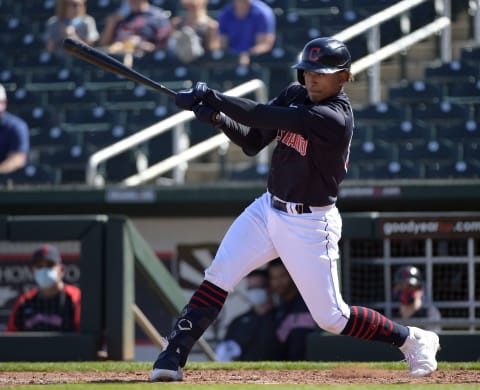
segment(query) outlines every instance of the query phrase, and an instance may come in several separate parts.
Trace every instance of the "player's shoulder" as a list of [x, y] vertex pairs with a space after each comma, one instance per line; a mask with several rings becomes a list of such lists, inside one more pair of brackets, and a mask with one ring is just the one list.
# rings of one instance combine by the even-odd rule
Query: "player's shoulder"
[[280, 101], [291, 102], [298, 101], [296, 100], [301, 101], [305, 98], [307, 93], [305, 87], [299, 83], [297, 82], [293, 82], [289, 84], [279, 93], [278, 98]]
[[18, 305], [22, 305], [29, 301], [34, 299], [38, 294], [38, 289], [36, 288], [32, 288], [32, 289], [25, 292], [17, 298], [17, 301], [16, 301]]
[[64, 287], [64, 292], [71, 297], [72, 301], [76, 301], [74, 302], [80, 301], [81, 297], [81, 289], [76, 286], [69, 284], [65, 284]]

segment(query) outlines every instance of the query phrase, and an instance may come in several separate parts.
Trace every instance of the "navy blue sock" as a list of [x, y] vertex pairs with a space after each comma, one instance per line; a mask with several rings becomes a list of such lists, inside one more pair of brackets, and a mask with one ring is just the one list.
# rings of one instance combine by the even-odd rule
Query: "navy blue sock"
[[204, 280], [192, 296], [188, 305], [193, 308], [202, 307], [215, 307], [219, 312], [223, 306], [228, 295], [228, 293], [222, 289], [211, 283], [205, 280]]
[[376, 311], [368, 308], [356, 306], [351, 306], [350, 309], [351, 312], [350, 317], [344, 329], [340, 334], [366, 340], [374, 340], [389, 343], [399, 347], [403, 344], [409, 333], [408, 328], [392, 321]]

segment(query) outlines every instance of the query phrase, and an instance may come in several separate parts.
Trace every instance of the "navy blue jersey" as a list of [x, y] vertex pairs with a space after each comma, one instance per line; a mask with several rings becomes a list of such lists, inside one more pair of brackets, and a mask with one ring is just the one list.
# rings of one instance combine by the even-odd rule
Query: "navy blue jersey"
[[267, 104], [259, 104], [248, 99], [230, 97], [213, 90], [207, 94], [206, 101], [212, 107], [223, 112], [229, 117], [221, 128], [232, 141], [241, 146], [246, 154], [253, 155], [275, 140], [277, 142], [273, 152], [268, 180], [268, 191], [284, 201], [302, 203], [311, 206], [326, 206], [336, 202], [339, 186], [347, 173], [350, 144], [353, 132], [353, 115], [349, 99], [343, 91], [337, 95], [324, 101], [314, 103], [308, 98], [306, 88], [298, 83], [292, 83], [275, 98]]

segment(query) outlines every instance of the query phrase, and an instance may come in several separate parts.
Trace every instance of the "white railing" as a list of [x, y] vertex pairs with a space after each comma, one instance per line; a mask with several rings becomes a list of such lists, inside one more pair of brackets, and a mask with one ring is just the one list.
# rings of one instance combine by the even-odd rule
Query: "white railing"
[[[142, 184], [170, 170], [175, 168], [174, 179], [176, 184], [182, 183], [187, 162], [199, 156], [224, 145], [228, 145], [229, 141], [224, 135], [220, 134], [189, 148], [184, 140], [184, 124], [194, 119], [194, 114], [190, 111], [182, 111], [174, 115], [101, 150], [93, 154], [87, 162], [86, 179], [87, 184], [94, 186], [104, 185], [98, 178], [98, 167], [103, 162], [173, 128], [174, 132], [174, 154], [165, 160], [147, 168], [140, 173], [129, 177], [122, 182], [126, 185], [130, 186]], [[255, 79], [225, 92], [229, 96], [242, 96], [254, 92], [256, 100], [260, 102], [267, 102], [267, 89], [263, 80]], [[257, 156], [257, 164], [268, 164], [268, 151], [266, 150]]]
[[[451, 23], [451, 5], [450, 0], [404, 0], [386, 9], [381, 11], [334, 35], [335, 38], [345, 42], [359, 35], [366, 34], [367, 38], [367, 46], [370, 54], [352, 64], [352, 73], [357, 74], [368, 69], [369, 95], [369, 103], [377, 103], [381, 99], [380, 76], [380, 62], [385, 59], [404, 50], [416, 43], [436, 33], [441, 33], [440, 55], [443, 62], [450, 61], [452, 56], [450, 27]], [[434, 1], [438, 18], [413, 32], [409, 32], [410, 20], [407, 11], [427, 1]], [[405, 36], [380, 49], [380, 24], [398, 16], [402, 18], [402, 27]]]
[[[441, 33], [441, 57], [443, 61], [451, 60], [451, 36], [450, 27], [451, 23], [450, 0], [404, 0], [334, 35], [339, 40], [346, 41], [363, 34], [367, 34], [367, 45], [370, 54], [352, 64], [352, 73], [357, 74], [368, 69], [369, 85], [369, 103], [377, 103], [380, 99], [380, 62], [385, 59], [403, 51], [414, 44], [437, 33]], [[174, 133], [173, 142], [173, 155], [165, 160], [147, 168], [141, 172], [125, 179], [122, 184], [128, 186], [135, 186], [148, 182], [173, 169], [173, 183], [178, 184], [183, 183], [188, 161], [218, 148], [228, 146], [229, 141], [225, 135], [219, 134], [192, 147], [188, 148], [188, 139], [184, 131], [184, 124], [195, 118], [193, 112], [183, 111], [97, 152], [91, 156], [87, 164], [86, 173], [86, 183], [93, 186], [104, 185], [97, 180], [99, 164], [131, 148], [165, 132], [173, 129]], [[428, 1], [434, 1], [438, 18], [413, 32], [409, 31], [409, 10]], [[401, 17], [405, 36], [380, 49], [380, 25], [385, 22], [396, 17]], [[230, 90], [225, 93], [234, 96], [241, 96], [255, 91], [257, 101], [263, 102], [267, 101], [267, 90], [265, 85], [261, 80], [255, 79]], [[264, 149], [257, 157], [257, 166], [268, 167], [268, 149]]]

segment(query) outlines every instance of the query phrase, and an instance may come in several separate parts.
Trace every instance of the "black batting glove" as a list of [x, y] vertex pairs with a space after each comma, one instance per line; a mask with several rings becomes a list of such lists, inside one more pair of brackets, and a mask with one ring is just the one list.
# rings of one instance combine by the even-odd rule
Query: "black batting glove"
[[193, 107], [192, 109], [197, 119], [203, 122], [211, 125], [217, 127], [225, 123], [225, 115], [222, 113], [215, 110], [209, 106], [201, 103]]
[[198, 105], [206, 95], [209, 89], [206, 83], [202, 82], [197, 82], [194, 88], [191, 88], [187, 90], [178, 91], [175, 97], [175, 103], [177, 107], [183, 109], [188, 110], [192, 110], [194, 106]]

